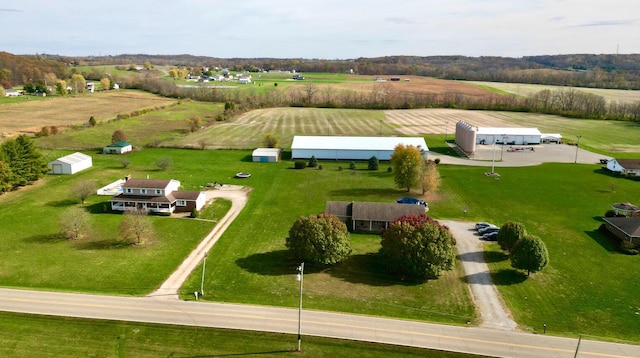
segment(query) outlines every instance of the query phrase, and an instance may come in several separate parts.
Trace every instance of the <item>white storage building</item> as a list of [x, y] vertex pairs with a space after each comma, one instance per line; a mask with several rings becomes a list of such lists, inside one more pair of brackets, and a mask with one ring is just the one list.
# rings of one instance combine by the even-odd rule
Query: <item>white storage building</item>
[[541, 140], [541, 132], [536, 128], [511, 128], [489, 127], [478, 127], [476, 132], [476, 144], [494, 144], [492, 143], [500, 144], [523, 145], [540, 144]]
[[315, 159], [344, 160], [367, 160], [374, 156], [379, 160], [389, 160], [394, 151], [394, 149], [398, 144], [411, 145], [416, 147], [423, 151], [424, 158], [427, 159], [429, 150], [423, 137], [367, 137], [345, 136], [294, 136], [292, 144], [292, 159], [308, 159], [315, 155]]
[[280, 154], [281, 150], [280, 148], [258, 148], [253, 151], [252, 156], [252, 162], [278, 162], [280, 158]]
[[59, 158], [48, 163], [49, 171], [50, 174], [74, 174], [85, 169], [92, 167], [92, 157], [88, 155], [78, 152]]

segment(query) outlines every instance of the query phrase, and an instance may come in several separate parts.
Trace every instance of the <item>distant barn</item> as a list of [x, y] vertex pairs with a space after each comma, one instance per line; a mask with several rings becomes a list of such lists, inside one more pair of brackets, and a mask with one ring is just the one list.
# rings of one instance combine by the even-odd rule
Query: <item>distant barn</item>
[[292, 158], [297, 159], [308, 159], [315, 155], [315, 159], [344, 160], [367, 160], [374, 156], [380, 160], [389, 160], [394, 151], [395, 147], [399, 144], [415, 146], [422, 151], [425, 159], [427, 158], [429, 149], [423, 137], [367, 137], [345, 136], [295, 136], [292, 143]]

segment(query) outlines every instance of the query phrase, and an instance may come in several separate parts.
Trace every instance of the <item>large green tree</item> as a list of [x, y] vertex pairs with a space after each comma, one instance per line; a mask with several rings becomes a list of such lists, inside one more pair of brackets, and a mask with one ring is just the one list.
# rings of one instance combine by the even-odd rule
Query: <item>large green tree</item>
[[5, 140], [0, 147], [4, 161], [8, 166], [10, 170], [12, 183], [12, 187], [28, 185], [44, 176], [48, 171], [47, 165], [41, 153], [30, 138], [25, 135], [21, 135], [14, 139]]
[[512, 248], [516, 242], [527, 234], [526, 230], [523, 224], [518, 222], [508, 221], [501, 226], [499, 231], [497, 235], [497, 242], [503, 250], [511, 251]]
[[548, 251], [545, 244], [539, 237], [532, 235], [525, 235], [514, 244], [511, 250], [510, 258], [512, 267], [517, 269], [526, 270], [528, 277], [531, 272], [538, 272], [548, 265], [549, 261]]
[[394, 181], [397, 187], [404, 188], [408, 191], [413, 187], [417, 186], [422, 166], [424, 160], [420, 151], [417, 147], [410, 145], [398, 144], [394, 149], [394, 153], [390, 156], [390, 161], [393, 168], [394, 177]]
[[346, 258], [352, 251], [349, 234], [346, 225], [339, 218], [334, 215], [324, 213], [317, 215], [301, 216], [293, 225], [289, 231], [289, 235], [286, 239], [286, 246], [294, 257], [301, 261], [325, 265], [334, 264]]
[[455, 260], [455, 240], [447, 227], [440, 224], [429, 216], [423, 214], [419, 216], [413, 215], [403, 216], [392, 223], [389, 228], [382, 233], [381, 247], [380, 252], [389, 271], [400, 274], [411, 279], [422, 280], [437, 278], [442, 272], [453, 268]]

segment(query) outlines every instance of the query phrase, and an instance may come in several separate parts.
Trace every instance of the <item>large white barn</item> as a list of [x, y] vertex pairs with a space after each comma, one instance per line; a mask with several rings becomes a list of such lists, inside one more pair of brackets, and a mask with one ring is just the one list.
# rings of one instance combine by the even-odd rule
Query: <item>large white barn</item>
[[367, 160], [374, 156], [379, 160], [389, 160], [394, 151], [394, 149], [398, 144], [411, 145], [416, 147], [423, 151], [424, 158], [427, 159], [428, 153], [428, 147], [423, 137], [367, 137], [345, 136], [294, 136], [292, 144], [292, 158], [297, 159], [307, 159], [313, 156], [317, 159], [342, 160]]
[[49, 171], [50, 174], [74, 174], [82, 170], [92, 167], [92, 157], [88, 155], [78, 152], [59, 158], [48, 163]]

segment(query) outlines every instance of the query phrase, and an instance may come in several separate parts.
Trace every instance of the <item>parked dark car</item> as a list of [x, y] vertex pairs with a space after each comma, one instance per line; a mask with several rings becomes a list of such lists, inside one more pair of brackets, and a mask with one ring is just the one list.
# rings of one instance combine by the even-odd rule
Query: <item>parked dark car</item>
[[482, 236], [482, 239], [488, 241], [497, 241], [497, 239], [498, 231], [492, 231], [494, 232], [487, 233]]
[[475, 225], [475, 229], [477, 230], [481, 230], [479, 229], [490, 226], [496, 226], [492, 224], [487, 222], [477, 222]]
[[425, 208], [428, 207], [428, 203], [427, 203], [424, 201], [416, 198], [410, 197], [404, 197], [399, 199], [395, 202], [402, 204], [410, 204], [421, 205], [425, 207]]
[[500, 228], [496, 226], [488, 226], [484, 228], [482, 228], [477, 232], [482, 235], [492, 232], [496, 232], [499, 231]]

